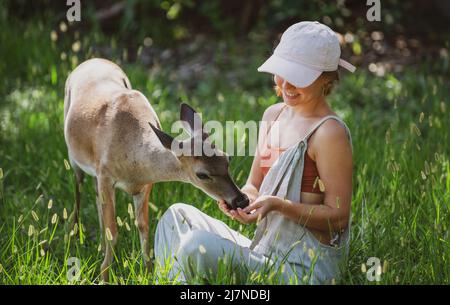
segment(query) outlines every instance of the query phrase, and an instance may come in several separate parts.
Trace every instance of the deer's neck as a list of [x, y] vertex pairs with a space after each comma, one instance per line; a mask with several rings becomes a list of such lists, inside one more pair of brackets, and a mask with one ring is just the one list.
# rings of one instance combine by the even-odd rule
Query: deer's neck
[[148, 180], [154, 182], [172, 181], [189, 182], [189, 177], [184, 169], [180, 160], [176, 157], [174, 153], [169, 150], [162, 148], [152, 152], [148, 155], [149, 161], [150, 159], [148, 171], [149, 175]]

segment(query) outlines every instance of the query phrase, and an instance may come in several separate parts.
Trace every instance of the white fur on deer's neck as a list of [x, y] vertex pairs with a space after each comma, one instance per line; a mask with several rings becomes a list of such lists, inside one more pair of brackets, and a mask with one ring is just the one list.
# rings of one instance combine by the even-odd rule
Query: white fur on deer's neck
[[[144, 184], [168, 181], [190, 182], [189, 176], [183, 168], [182, 164], [172, 151], [166, 149], [161, 145], [156, 145], [144, 144], [137, 150], [133, 150], [132, 164], [136, 165], [136, 170], [133, 170], [131, 176], [114, 175], [115, 186], [126, 191], [126, 192], [133, 193], [140, 189]], [[121, 165], [117, 164], [116, 163], [115, 168], [120, 168]], [[130, 166], [130, 163], [126, 163], [128, 164], [123, 166]]]
[[[172, 151], [163, 147], [159, 140], [143, 119], [145, 129], [148, 131], [144, 133], [143, 145], [144, 149], [139, 150], [144, 153], [143, 158], [146, 165], [145, 161], [150, 160], [150, 161], [146, 167], [148, 167], [147, 171], [149, 174], [146, 180], [153, 183], [167, 181], [172, 181], [189, 182], [189, 177], [183, 169], [180, 161]], [[146, 105], [149, 111], [154, 117], [157, 123], [160, 127], [160, 123], [157, 115], [145, 96], [140, 92], [138, 92], [142, 99], [146, 101], [145, 105]]]
[[[161, 146], [155, 150], [148, 154], [151, 159], [152, 159], [150, 167], [148, 171], [149, 175], [149, 181], [153, 182], [174, 181], [186, 182], [190, 182], [189, 176], [180, 161], [172, 151]], [[155, 148], [153, 143], [152, 147]]]

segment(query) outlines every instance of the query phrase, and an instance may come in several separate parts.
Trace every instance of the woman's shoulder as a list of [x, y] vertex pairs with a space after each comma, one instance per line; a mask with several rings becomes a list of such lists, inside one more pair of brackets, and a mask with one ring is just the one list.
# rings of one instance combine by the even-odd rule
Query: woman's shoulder
[[336, 119], [330, 118], [326, 120], [315, 130], [314, 135], [314, 141], [316, 145], [321, 145], [321, 143], [330, 146], [330, 144], [345, 143], [351, 144], [351, 136], [350, 131], [345, 123], [342, 119], [335, 115], [332, 115]]
[[285, 105], [283, 102], [279, 102], [268, 107], [266, 109], [264, 112], [262, 119], [264, 121], [273, 121], [277, 116]]
[[327, 119], [321, 124], [320, 125], [315, 132], [316, 135], [320, 138], [337, 138], [346, 137], [350, 131], [345, 123], [343, 119], [336, 115], [329, 115]]
[[321, 133], [322, 135], [333, 136], [346, 136], [350, 131], [343, 119], [336, 115], [337, 114], [333, 114], [328, 116], [329, 118], [324, 121], [319, 127], [317, 131], [317, 133]]

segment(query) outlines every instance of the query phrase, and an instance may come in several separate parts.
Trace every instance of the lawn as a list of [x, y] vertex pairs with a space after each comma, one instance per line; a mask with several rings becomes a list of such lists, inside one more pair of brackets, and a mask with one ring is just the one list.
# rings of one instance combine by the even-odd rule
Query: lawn
[[[114, 42], [96, 34], [80, 37], [78, 45], [63, 37], [54, 38], [51, 26], [41, 23], [11, 26], [11, 31], [2, 31], [0, 103], [0, 284], [69, 284], [74, 257], [80, 261], [81, 276], [72, 283], [88, 284], [99, 283], [99, 270], [103, 257], [99, 247], [99, 232], [93, 185], [89, 177], [82, 190], [81, 226], [74, 235], [68, 221], [74, 202], [73, 172], [67, 162], [68, 158], [63, 133], [63, 90], [66, 77], [77, 63], [102, 53], [91, 46], [108, 44], [112, 51], [109, 59], [119, 61], [129, 77], [134, 88], [140, 90], [149, 100], [157, 112], [166, 131], [178, 117], [180, 98], [203, 113], [203, 119], [224, 122], [228, 120], [260, 120], [265, 107], [280, 101], [275, 95], [269, 76], [256, 73], [256, 67], [271, 50], [270, 45], [258, 48], [249, 44], [228, 46], [225, 53], [220, 47], [214, 52], [215, 62], [221, 73], [207, 72], [193, 85], [172, 78], [170, 66], [149, 70], [138, 62], [128, 63]], [[348, 125], [352, 133], [354, 150], [351, 246], [349, 260], [340, 284], [450, 284], [450, 151], [449, 56], [406, 68], [401, 72], [377, 76], [361, 66], [355, 74], [342, 73], [339, 88], [330, 96], [329, 103]], [[140, 253], [139, 236], [129, 204], [133, 199], [120, 191], [116, 192], [116, 208], [119, 224], [119, 239], [111, 272], [113, 284], [154, 284], [154, 277], [146, 272]], [[252, 238], [255, 227], [241, 225], [222, 214], [212, 199], [191, 185], [172, 182], [156, 184], [150, 199], [151, 243], [158, 218], [172, 203], [182, 202], [191, 204], [210, 215], [221, 220]], [[241, 187], [246, 181], [252, 160], [250, 156], [232, 158], [231, 174]], [[373, 256], [381, 261], [381, 281], [368, 281], [366, 272], [372, 267], [367, 262]], [[236, 279], [222, 268], [213, 283], [235, 283]], [[257, 275], [247, 279], [244, 283], [271, 283], [270, 275]], [[223, 76], [232, 73], [232, 81]], [[249, 141], [244, 136], [236, 141]], [[163, 278], [158, 283], [171, 283]]]

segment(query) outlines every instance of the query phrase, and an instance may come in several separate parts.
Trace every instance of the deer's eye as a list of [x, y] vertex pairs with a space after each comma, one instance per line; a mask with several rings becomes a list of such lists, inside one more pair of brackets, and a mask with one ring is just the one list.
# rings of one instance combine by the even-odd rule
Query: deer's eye
[[207, 174], [203, 173], [196, 173], [196, 175], [199, 179], [203, 180], [210, 179], [210, 178]]

